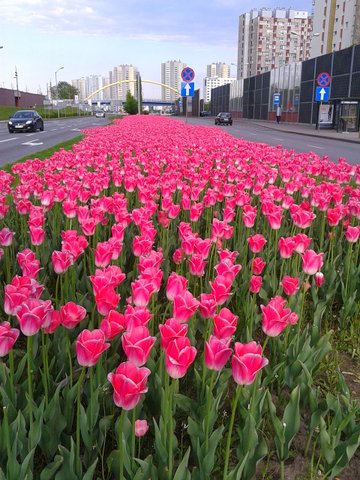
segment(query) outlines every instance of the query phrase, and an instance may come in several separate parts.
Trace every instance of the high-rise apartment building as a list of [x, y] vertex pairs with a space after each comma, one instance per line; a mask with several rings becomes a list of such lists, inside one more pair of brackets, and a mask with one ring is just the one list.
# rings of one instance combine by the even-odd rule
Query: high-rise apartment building
[[126, 101], [126, 95], [128, 91], [135, 97], [136, 84], [138, 69], [132, 65], [120, 65], [113, 68], [113, 70], [109, 72], [109, 83], [122, 82], [110, 87], [110, 95], [112, 100], [117, 100]]
[[254, 9], [247, 13], [240, 15], [239, 20], [237, 74], [238, 79], [256, 75], [289, 63], [301, 61], [308, 59], [310, 55], [310, 40], [312, 28], [312, 21], [307, 11], [280, 8], [276, 9]]
[[209, 65], [207, 65], [207, 77], [212, 77], [229, 78], [230, 76], [230, 67], [228, 64], [217, 62], [219, 63], [213, 63]]
[[205, 77], [204, 80], [204, 89], [203, 93], [204, 101], [205, 103], [209, 103], [211, 100], [211, 90], [217, 87], [225, 85], [233, 82], [237, 79], [228, 77], [229, 78], [223, 78], [216, 76], [212, 76], [214, 77]]
[[173, 61], [168, 61], [161, 64], [161, 83], [173, 88], [177, 90], [179, 93], [167, 88], [162, 87], [161, 94], [161, 100], [166, 101], [174, 101], [178, 99], [180, 95], [181, 87], [181, 72], [183, 68], [187, 65], [179, 60], [178, 61], [172, 60]]
[[[81, 101], [85, 100], [88, 96], [101, 88], [106, 85], [105, 80], [102, 76], [98, 75], [92, 75], [87, 77], [83, 77], [72, 81], [72, 85], [78, 90], [79, 94], [79, 100]], [[92, 96], [92, 100], [100, 101], [104, 99], [105, 91], [101, 91]]]
[[319, 56], [328, 53], [346, 48], [360, 43], [360, 0], [314, 0], [313, 33], [311, 44], [311, 57]]

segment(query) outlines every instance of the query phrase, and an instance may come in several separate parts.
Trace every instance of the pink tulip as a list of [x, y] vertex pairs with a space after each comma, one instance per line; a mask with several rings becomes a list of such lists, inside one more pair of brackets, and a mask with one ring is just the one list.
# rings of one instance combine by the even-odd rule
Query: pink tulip
[[317, 272], [314, 277], [315, 277], [315, 282], [317, 287], [320, 288], [322, 285], [324, 281], [324, 274], [321, 272]]
[[205, 272], [205, 267], [207, 262], [203, 260], [203, 259], [200, 255], [194, 254], [193, 254], [191, 258], [189, 260], [189, 266], [190, 274], [196, 276], [196, 277], [200, 277], [204, 276]]
[[183, 253], [184, 253], [182, 249], [180, 248], [179, 248], [175, 250], [172, 257], [174, 262], [176, 265], [180, 265], [182, 263], [183, 257]]
[[142, 279], [138, 279], [131, 283], [132, 295], [133, 302], [137, 306], [145, 307], [147, 306], [154, 291], [153, 285], [147, 280]]
[[10, 246], [12, 243], [15, 232], [13, 232], [9, 229], [5, 227], [0, 230], [0, 245], [3, 246]]
[[360, 226], [352, 227], [354, 226], [349, 225], [346, 230], [345, 232], [345, 236], [348, 242], [353, 243], [357, 242], [360, 236]]
[[57, 251], [53, 251], [52, 256], [52, 262], [55, 273], [60, 274], [61, 274], [67, 271], [68, 269], [72, 264], [72, 258], [67, 252]]
[[261, 275], [262, 272], [266, 264], [266, 263], [261, 257], [257, 257], [253, 259], [252, 264], [252, 272], [256, 275]]
[[247, 243], [248, 241], [250, 251], [254, 253], [256, 253], [260, 252], [263, 248], [267, 241], [263, 235], [261, 234], [256, 234], [247, 238]]
[[110, 287], [105, 287], [98, 292], [95, 296], [95, 300], [97, 309], [100, 314], [104, 316], [108, 315], [111, 310], [115, 310], [120, 300], [120, 295], [115, 292], [114, 288]]
[[30, 239], [32, 245], [37, 246], [41, 245], [43, 243], [45, 236], [45, 232], [42, 227], [29, 227]]
[[29, 298], [17, 309], [16, 314], [21, 332], [26, 336], [32, 336], [39, 332], [40, 329], [49, 322], [51, 318], [52, 306], [50, 300], [45, 301], [41, 300], [31, 299]]
[[287, 325], [296, 323], [298, 319], [296, 314], [292, 313], [290, 309], [285, 309], [286, 300], [279, 296], [276, 296], [270, 300], [267, 306], [261, 305], [262, 315], [262, 328], [265, 334], [271, 337], [277, 336], [285, 329]]
[[182, 294], [176, 295], [174, 299], [173, 312], [173, 317], [181, 323], [186, 322], [193, 316], [197, 309], [199, 305], [199, 303], [187, 289]]
[[145, 326], [140, 326], [134, 328], [131, 330], [124, 333], [121, 338], [123, 349], [128, 360], [132, 363], [137, 366], [141, 366], [145, 364], [147, 360], [151, 350], [157, 338], [149, 336], [149, 331]]
[[102, 320], [100, 324], [100, 328], [104, 333], [106, 340], [112, 340], [120, 333], [125, 329], [125, 319], [124, 315], [114, 310], [111, 310], [106, 317]]
[[76, 343], [76, 348], [77, 360], [79, 364], [84, 367], [90, 367], [95, 365], [100, 357], [101, 354], [110, 347], [110, 343], [105, 343], [105, 336], [102, 330], [98, 329], [91, 331], [86, 329], [81, 332], [77, 338]]
[[127, 305], [124, 314], [126, 329], [130, 330], [135, 327], [140, 326], [147, 326], [147, 325], [153, 316], [150, 312], [146, 307], [142, 307]]
[[202, 317], [207, 319], [208, 318], [213, 318], [213, 317], [216, 312], [217, 304], [215, 299], [212, 294], [210, 294], [202, 293], [200, 296], [199, 311]]
[[147, 432], [149, 428], [149, 425], [147, 421], [138, 419], [138, 420], [135, 421], [134, 425], [135, 431], [135, 435], [136, 437], [140, 437], [144, 436]]
[[316, 217], [316, 215], [311, 211], [306, 210], [297, 205], [294, 204], [290, 206], [290, 212], [294, 225], [295, 225], [300, 228], [307, 228], [311, 226], [312, 222]]
[[168, 300], [170, 301], [174, 301], [175, 296], [178, 295], [182, 295], [186, 289], [187, 285], [187, 279], [184, 277], [175, 273], [176, 272], [172, 272], [168, 278], [166, 290], [166, 295]]
[[295, 251], [298, 253], [302, 254], [309, 246], [311, 242], [311, 238], [310, 238], [305, 234], [300, 233], [296, 235], [293, 238], [295, 242]]
[[20, 333], [19, 329], [12, 328], [9, 322], [5, 321], [0, 324], [0, 357], [6, 356], [13, 347]]
[[260, 290], [262, 286], [262, 276], [252, 275], [250, 282], [249, 289], [251, 293], [259, 293]]
[[222, 340], [226, 340], [230, 339], [235, 332], [237, 327], [238, 316], [233, 314], [230, 310], [226, 308], [222, 308], [218, 314], [214, 316], [214, 335], [218, 338]]
[[95, 261], [95, 265], [98, 267], [105, 267], [109, 265], [112, 259], [113, 251], [113, 247], [111, 243], [109, 242], [99, 242], [96, 247], [94, 251]]
[[60, 309], [61, 323], [64, 327], [68, 329], [72, 329], [78, 325], [86, 316], [86, 312], [85, 308], [72, 302], [68, 302], [68, 303], [61, 307]]
[[43, 330], [45, 334], [50, 334], [54, 333], [61, 324], [61, 316], [59, 311], [55, 310], [51, 311], [51, 316], [49, 321], [46, 326], [43, 326]]
[[251, 228], [254, 226], [256, 218], [257, 212], [257, 208], [250, 205], [244, 205], [243, 209], [242, 218], [244, 224], [246, 228]]
[[124, 362], [119, 365], [114, 373], [109, 373], [107, 378], [114, 388], [113, 399], [115, 404], [125, 410], [131, 410], [137, 405], [140, 400], [142, 395], [148, 391], [147, 384], [147, 379], [151, 372], [150, 370], [144, 367], [139, 368], [130, 362]]
[[240, 385], [249, 385], [253, 383], [258, 372], [268, 364], [268, 359], [262, 356], [262, 347], [254, 341], [244, 344], [237, 342], [234, 344], [234, 353], [232, 357], [232, 374], [235, 382]]
[[285, 276], [280, 284], [281, 286], [282, 284], [284, 291], [284, 293], [289, 296], [294, 295], [298, 292], [299, 288], [299, 278], [295, 277]]
[[219, 371], [224, 367], [232, 353], [232, 349], [229, 347], [231, 339], [221, 340], [214, 336], [210, 336], [209, 340], [205, 344], [205, 350], [204, 354], [205, 358], [205, 364], [207, 368], [212, 370]]
[[161, 339], [161, 348], [165, 350], [168, 346], [171, 341], [177, 338], [182, 337], [186, 337], [188, 329], [188, 324], [179, 323], [176, 319], [170, 318], [164, 324], [160, 324], [159, 327]]
[[180, 337], [171, 341], [167, 347], [165, 353], [165, 364], [166, 370], [169, 376], [175, 379], [184, 377], [188, 369], [193, 362], [197, 353], [196, 348], [191, 346], [190, 341], [187, 337]]
[[221, 276], [225, 278], [228, 282], [232, 283], [235, 278], [240, 271], [241, 271], [242, 267], [240, 264], [233, 264], [231, 260], [229, 259], [222, 259], [219, 264], [215, 266], [215, 270], [218, 276]]
[[231, 294], [232, 280], [222, 275], [218, 275], [213, 282], [209, 282], [211, 287], [211, 293], [215, 299], [215, 300], [218, 305], [222, 305], [227, 301]]
[[296, 245], [296, 243], [293, 237], [281, 237], [278, 243], [278, 246], [281, 258], [287, 259], [291, 257], [293, 252], [294, 252]]
[[307, 250], [303, 253], [302, 257], [303, 265], [303, 272], [309, 275], [313, 275], [318, 271], [320, 270], [323, 264], [323, 255], [325, 254], [321, 253], [317, 254], [315, 251], [311, 250]]

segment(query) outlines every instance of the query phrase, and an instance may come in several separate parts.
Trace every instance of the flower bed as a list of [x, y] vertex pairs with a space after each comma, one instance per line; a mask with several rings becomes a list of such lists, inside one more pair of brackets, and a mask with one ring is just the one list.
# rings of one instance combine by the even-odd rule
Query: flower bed
[[334, 329], [350, 329], [359, 312], [360, 169], [341, 160], [335, 165], [318, 157], [236, 139], [213, 128], [193, 127], [171, 119], [135, 116], [101, 129], [86, 131], [86, 138], [70, 151], [60, 151], [45, 161], [35, 160], [12, 166], [12, 175], [0, 172], [0, 253], [1, 257], [0, 390], [0, 477], [7, 480], [27, 478], [52, 479], [241, 479], [264, 478], [269, 460], [277, 457], [279, 478], [285, 478], [285, 465], [293, 459], [292, 444], [305, 421], [307, 440], [301, 453], [308, 460], [306, 478], [316, 478], [319, 470], [325, 478], [334, 478], [349, 462], [360, 442], [359, 410], [339, 372], [334, 392], [324, 386], [319, 371], [331, 349]]

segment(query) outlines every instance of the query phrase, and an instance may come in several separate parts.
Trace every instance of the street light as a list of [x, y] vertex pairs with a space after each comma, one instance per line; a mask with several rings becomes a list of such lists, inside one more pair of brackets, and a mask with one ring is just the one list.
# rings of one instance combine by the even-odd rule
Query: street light
[[[64, 69], [64, 66], [61, 67], [57, 70], [55, 72], [55, 76], [56, 92], [57, 100], [59, 100], [58, 87], [57, 77], [57, 73], [61, 70]], [[60, 113], [59, 104], [58, 107], [58, 118], [60, 118]]]

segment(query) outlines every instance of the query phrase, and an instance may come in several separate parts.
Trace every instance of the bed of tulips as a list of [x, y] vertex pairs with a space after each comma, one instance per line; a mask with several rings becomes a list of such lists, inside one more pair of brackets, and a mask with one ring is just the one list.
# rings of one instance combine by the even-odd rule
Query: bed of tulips
[[[343, 159], [336, 165], [311, 153], [303, 154], [236, 139], [217, 129], [189, 126], [173, 119], [135, 116], [101, 129], [87, 131], [85, 139], [70, 151], [60, 151], [45, 161], [35, 160], [13, 165], [12, 175], [0, 171], [0, 467], [0, 479], [78, 480], [101, 479], [156, 480], [286, 478], [286, 469], [294, 457], [293, 442], [301, 429], [308, 436], [301, 452], [307, 462], [305, 478], [333, 478], [349, 463], [360, 442], [360, 411], [339, 371], [335, 389], [325, 388], [321, 373], [333, 343], [334, 330], [350, 330], [359, 319], [360, 277], [360, 167], [350, 166]], [[269, 477], [266, 466], [275, 458], [279, 469]]]

